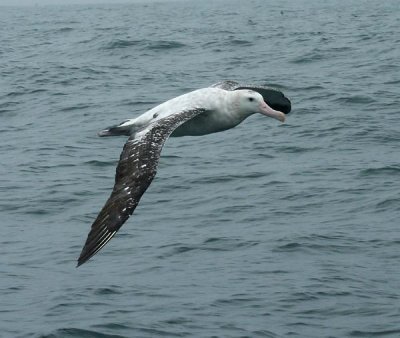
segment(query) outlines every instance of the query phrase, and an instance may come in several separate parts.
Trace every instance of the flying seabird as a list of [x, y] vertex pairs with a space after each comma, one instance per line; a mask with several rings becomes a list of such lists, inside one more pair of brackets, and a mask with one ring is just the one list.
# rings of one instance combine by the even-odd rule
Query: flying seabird
[[134, 211], [140, 199], [155, 177], [162, 147], [169, 136], [198, 136], [218, 132], [232, 128], [239, 124], [246, 118], [255, 113], [260, 113], [284, 122], [285, 116], [291, 109], [291, 103], [280, 91], [266, 87], [262, 87], [250, 85], [241, 85], [234, 81], [224, 81], [205, 88], [199, 89], [174, 98], [151, 109], [136, 118], [128, 120], [99, 132], [99, 136], [128, 135], [129, 139], [124, 146], [116, 170], [115, 183], [112, 193], [92, 225], [86, 241], [79, 258], [77, 266], [82, 265], [99, 251], [103, 246], [107, 244]]

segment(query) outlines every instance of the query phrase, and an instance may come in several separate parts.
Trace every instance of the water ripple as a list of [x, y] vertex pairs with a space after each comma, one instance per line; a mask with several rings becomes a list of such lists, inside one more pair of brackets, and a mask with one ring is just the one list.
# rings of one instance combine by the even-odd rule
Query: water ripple
[[41, 335], [37, 337], [40, 338], [125, 338], [125, 336], [118, 335], [114, 334], [107, 334], [92, 330], [87, 330], [76, 328], [62, 328], [57, 330], [53, 333], [46, 335]]
[[110, 50], [135, 46], [145, 49], [152, 50], [164, 50], [180, 48], [187, 46], [185, 44], [177, 41], [173, 41], [165, 40], [154, 41], [143, 39], [136, 40], [124, 39], [117, 39], [112, 41], [105, 45], [104, 49], [110, 49]]
[[232, 251], [240, 249], [248, 248], [259, 244], [259, 242], [253, 241], [244, 241], [240, 239], [230, 238], [209, 238], [201, 244], [184, 245], [180, 243], [170, 245], [160, 247], [162, 248], [168, 248], [172, 247], [173, 249], [158, 258], [164, 258], [169, 257], [174, 255], [188, 252], [196, 250], [197, 251]]

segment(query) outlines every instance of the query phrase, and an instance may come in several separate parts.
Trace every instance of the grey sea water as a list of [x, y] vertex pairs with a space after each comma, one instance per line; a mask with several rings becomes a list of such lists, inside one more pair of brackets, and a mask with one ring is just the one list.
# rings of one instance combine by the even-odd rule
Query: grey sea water
[[[0, 7], [0, 11], [0, 337], [80, 337], [400, 337], [400, 108], [400, 16], [398, 1], [269, 1], [208, 0], [107, 5]], [[188, 91], [213, 84], [225, 78], [280, 88], [292, 100], [292, 111], [284, 125], [261, 116], [253, 116], [235, 129], [207, 136], [170, 139], [165, 145], [157, 176], [132, 217], [111, 242], [89, 262], [76, 270], [75, 264], [91, 224], [112, 189], [116, 163], [126, 138], [97, 138], [100, 129], [138, 115], [158, 103]]]

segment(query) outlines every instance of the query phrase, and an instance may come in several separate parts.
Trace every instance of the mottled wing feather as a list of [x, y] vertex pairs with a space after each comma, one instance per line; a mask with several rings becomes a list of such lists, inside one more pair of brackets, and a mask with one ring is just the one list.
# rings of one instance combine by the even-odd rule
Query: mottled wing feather
[[83, 264], [94, 255], [109, 241], [132, 214], [138, 204], [141, 197], [149, 186], [156, 174], [159, 159], [162, 148], [166, 140], [169, 136], [178, 126], [199, 114], [206, 112], [204, 109], [195, 109], [176, 113], [153, 123], [129, 138], [124, 147], [116, 170], [115, 183], [112, 193], [92, 225], [85, 244], [78, 260], [78, 266]]
[[219, 88], [230, 91], [244, 89], [249, 89], [255, 91], [259, 93], [263, 96], [264, 101], [272, 108], [287, 114], [291, 111], [291, 103], [289, 99], [285, 97], [281, 91], [272, 88], [254, 85], [240, 84], [238, 82], [227, 80], [228, 81], [223, 81], [215, 84], [210, 87]]

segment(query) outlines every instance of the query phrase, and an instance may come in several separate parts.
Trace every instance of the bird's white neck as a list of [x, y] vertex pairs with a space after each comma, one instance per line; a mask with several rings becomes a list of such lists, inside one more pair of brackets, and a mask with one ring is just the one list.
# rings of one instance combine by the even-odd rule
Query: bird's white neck
[[225, 96], [225, 100], [222, 111], [227, 117], [229, 119], [232, 121], [232, 124], [236, 125], [240, 123], [245, 119], [250, 116], [254, 114], [255, 112], [243, 109], [240, 104], [239, 94], [238, 96], [236, 91], [227, 91], [227, 95]]

